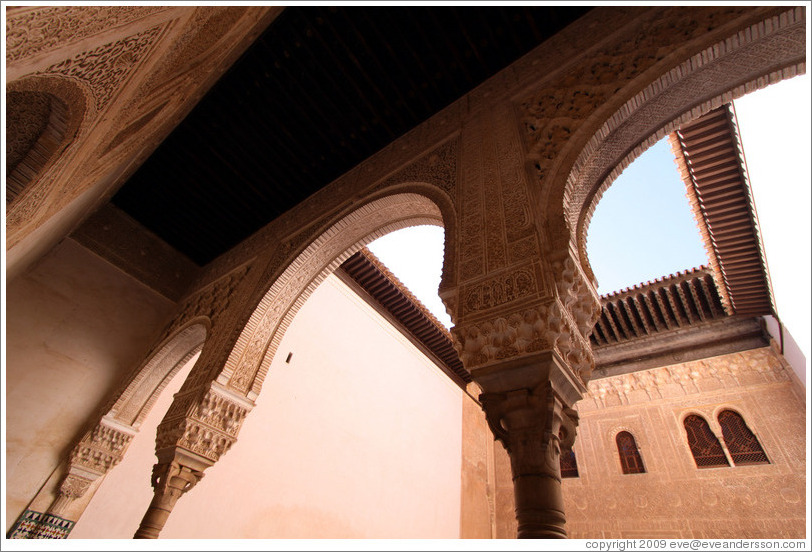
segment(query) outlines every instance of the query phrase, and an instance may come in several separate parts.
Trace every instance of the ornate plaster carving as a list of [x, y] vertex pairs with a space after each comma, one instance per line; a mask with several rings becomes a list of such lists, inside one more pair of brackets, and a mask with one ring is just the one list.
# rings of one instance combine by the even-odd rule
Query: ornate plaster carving
[[180, 313], [174, 322], [167, 328], [166, 333], [172, 333], [178, 327], [195, 318], [204, 317], [211, 320], [212, 328], [216, 326], [223, 312], [227, 310], [232, 304], [235, 292], [249, 270], [250, 265], [244, 265], [238, 267], [216, 280], [199, 289], [192, 295], [184, 299], [179, 310]]
[[79, 81], [89, 87], [96, 112], [103, 111], [115, 93], [119, 91], [121, 83], [152, 47], [164, 29], [165, 25], [158, 25], [130, 37], [103, 45], [51, 66], [37, 74], [46, 75], [59, 75]]
[[[588, 140], [569, 173], [563, 193], [566, 224], [577, 240], [580, 257], [586, 259], [586, 234], [591, 217], [601, 196], [623, 169], [649, 147], [686, 122], [749, 92], [804, 72], [805, 36], [803, 9], [796, 7], [754, 24], [702, 50], [660, 76], [616, 110]], [[585, 269], [591, 274], [588, 264]]]
[[335, 223], [322, 233], [303, 251], [296, 257], [265, 293], [242, 332], [218, 379], [221, 383], [253, 398], [258, 394], [275, 350], [284, 332], [298, 309], [323, 278], [359, 248], [372, 240], [393, 230], [416, 224], [436, 224], [443, 219], [438, 208], [427, 198], [413, 194], [397, 194], [376, 200], [359, 208]]
[[174, 410], [181, 412], [180, 416], [171, 416], [172, 411], [168, 412], [164, 420], [159, 426], [156, 444], [156, 451], [179, 448], [192, 452], [213, 463], [229, 450], [236, 439], [243, 420], [253, 406], [253, 402], [240, 397], [218, 385], [214, 382], [198, 402], [192, 403], [190, 395], [186, 402], [187, 408]]
[[6, 51], [7, 63], [13, 63], [21, 60], [106, 31], [113, 27], [122, 26], [158, 12], [166, 10], [166, 7], [126, 6], [87, 6], [83, 7], [52, 7], [31, 9], [9, 8], [6, 25]]
[[102, 419], [102, 421], [83, 437], [70, 453], [69, 464], [99, 475], [103, 475], [121, 460], [126, 449], [131, 441], [135, 431], [131, 428]]

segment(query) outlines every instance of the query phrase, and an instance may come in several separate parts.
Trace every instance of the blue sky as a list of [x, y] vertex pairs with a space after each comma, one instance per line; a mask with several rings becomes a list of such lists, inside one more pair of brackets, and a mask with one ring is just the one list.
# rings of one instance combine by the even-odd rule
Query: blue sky
[[[810, 350], [810, 259], [812, 228], [810, 221], [810, 159], [812, 127], [810, 77], [804, 74], [750, 94], [734, 102], [777, 308], [780, 317], [807, 357]], [[626, 169], [601, 198], [588, 231], [588, 253], [601, 295], [708, 263], [669, 145], [663, 140], [648, 150]], [[372, 243], [369, 247], [447, 327], [452, 324], [437, 294], [442, 266], [443, 230], [438, 227], [415, 227], [390, 234]]]

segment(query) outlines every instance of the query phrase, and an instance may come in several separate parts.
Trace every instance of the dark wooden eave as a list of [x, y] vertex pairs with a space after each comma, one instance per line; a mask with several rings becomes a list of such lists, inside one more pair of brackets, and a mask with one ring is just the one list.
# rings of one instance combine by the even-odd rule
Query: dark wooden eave
[[726, 317], [718, 292], [709, 269], [701, 267], [620, 291], [602, 296], [602, 313], [594, 328], [590, 338], [593, 348], [607, 346], [678, 329]]
[[436, 359], [437, 363], [451, 379], [464, 388], [472, 379], [468, 371], [464, 368], [452, 343], [450, 333], [404, 285], [366, 248], [352, 256], [342, 264], [337, 274], [346, 282], [348, 277], [376, 304], [409, 336], [425, 349]]
[[726, 104], [705, 115], [684, 125], [671, 136], [679, 166], [695, 216], [700, 219], [701, 234], [709, 253], [725, 306], [731, 314], [750, 316], [767, 315], [775, 312], [767, 266], [761, 242], [756, 213], [751, 193], [734, 110], [731, 104]]

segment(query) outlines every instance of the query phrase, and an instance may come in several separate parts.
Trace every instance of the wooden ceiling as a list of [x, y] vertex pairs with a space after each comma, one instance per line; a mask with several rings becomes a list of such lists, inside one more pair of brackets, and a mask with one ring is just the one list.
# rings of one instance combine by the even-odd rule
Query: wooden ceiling
[[288, 7], [268, 28], [115, 195], [113, 203], [201, 267], [234, 246], [277, 217], [511, 63], [588, 11], [588, 7], [332, 7]]

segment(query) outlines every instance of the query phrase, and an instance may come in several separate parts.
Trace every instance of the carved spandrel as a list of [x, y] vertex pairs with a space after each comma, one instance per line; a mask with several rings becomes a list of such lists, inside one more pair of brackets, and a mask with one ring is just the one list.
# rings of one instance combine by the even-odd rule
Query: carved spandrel
[[45, 75], [57, 75], [77, 80], [88, 86], [93, 97], [96, 111], [102, 111], [117, 91], [121, 83], [131, 71], [152, 47], [164, 29], [164, 25], [158, 25], [133, 36], [104, 45], [51, 66], [38, 74]]
[[79, 40], [140, 19], [168, 9], [165, 7], [127, 6], [86, 6], [84, 7], [49, 7], [8, 13], [6, 24], [6, 49], [7, 62], [11, 63], [49, 51]]

